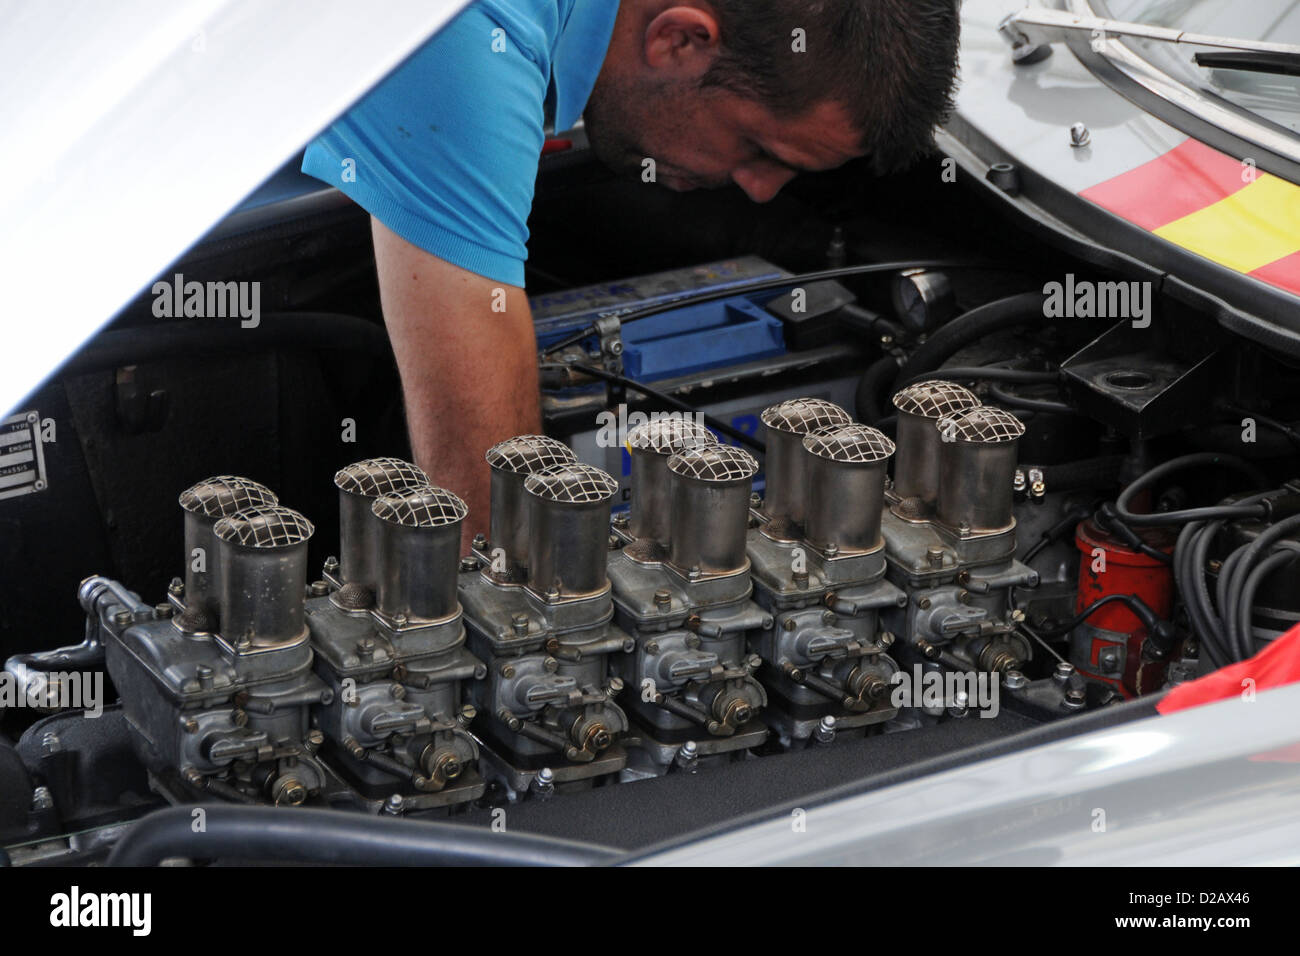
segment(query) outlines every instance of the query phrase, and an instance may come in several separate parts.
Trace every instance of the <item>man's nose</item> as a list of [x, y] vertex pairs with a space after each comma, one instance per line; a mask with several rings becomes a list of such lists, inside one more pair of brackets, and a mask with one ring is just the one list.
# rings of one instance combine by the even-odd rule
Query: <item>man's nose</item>
[[739, 166], [732, 173], [732, 181], [743, 190], [751, 200], [757, 203], [766, 203], [773, 199], [783, 187], [797, 175], [796, 171], [772, 165], [761, 168], [750, 166]]

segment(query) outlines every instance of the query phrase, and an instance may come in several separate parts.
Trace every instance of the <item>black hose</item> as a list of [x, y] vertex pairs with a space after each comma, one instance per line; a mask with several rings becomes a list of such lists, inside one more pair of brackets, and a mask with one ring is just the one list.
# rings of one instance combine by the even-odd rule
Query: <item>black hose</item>
[[1041, 466], [1047, 488], [1051, 491], [1070, 491], [1074, 490], [1111, 487], [1118, 484], [1122, 468], [1126, 460], [1126, 456], [1117, 454], [1052, 465]]
[[1256, 536], [1254, 540], [1234, 553], [1232, 564], [1225, 563], [1220, 573], [1227, 576], [1225, 596], [1221, 608], [1231, 645], [1238, 650], [1238, 661], [1251, 656], [1252, 650], [1249, 640], [1248, 627], [1244, 630], [1238, 626], [1241, 619], [1240, 612], [1243, 599], [1242, 591], [1254, 565], [1283, 536], [1295, 529], [1300, 528], [1300, 515], [1293, 515], [1271, 525]]
[[381, 817], [334, 810], [213, 805], [203, 808], [205, 817], [202, 832], [194, 832], [193, 806], [178, 806], [151, 813], [133, 824], [108, 856], [108, 866], [152, 866], [170, 857], [340, 865], [389, 866], [561, 866], [605, 864], [621, 856], [621, 852], [607, 847], [530, 834], [493, 832], [489, 828]]
[[1258, 468], [1235, 456], [1212, 453], [1197, 453], [1169, 460], [1151, 469], [1129, 484], [1121, 493], [1115, 503], [1114, 510], [1120, 522], [1141, 527], [1179, 525], [1191, 521], [1265, 516], [1268, 512], [1267, 504], [1244, 505], [1240, 504], [1187, 509], [1163, 513], [1141, 514], [1132, 512], [1127, 508], [1134, 496], [1169, 474], [1201, 465], [1217, 465], [1241, 472], [1260, 485], [1267, 484], [1267, 478]]
[[1280, 542], [1277, 550], [1262, 560], [1246, 575], [1239, 594], [1239, 602], [1230, 613], [1237, 614], [1236, 626], [1239, 640], [1245, 653], [1242, 661], [1255, 654], [1254, 639], [1251, 629], [1252, 607], [1255, 595], [1264, 578], [1282, 566], [1293, 561], [1300, 550], [1300, 544], [1292, 542]]
[[865, 371], [859, 382], [855, 397], [855, 409], [858, 420], [873, 426], [885, 417], [884, 409], [881, 404], [882, 395], [896, 377], [899, 365], [896, 358], [887, 355], [872, 363]]
[[979, 381], [997, 381], [1033, 384], [1045, 384], [1054, 383], [1059, 380], [1059, 373], [1052, 371], [1039, 371], [988, 366], [946, 366], [927, 371], [922, 371], [905, 379], [900, 376], [897, 383], [900, 388], [919, 380], [936, 378], [952, 381], [974, 380]]
[[1164, 564], [1173, 564], [1173, 557], [1169, 554], [1153, 547], [1145, 542], [1129, 525], [1122, 521], [1116, 513], [1114, 504], [1107, 502], [1099, 508], [1094, 520], [1104, 530], [1116, 536], [1128, 547]]
[[1021, 563], [1029, 565], [1033, 558], [1045, 548], [1053, 543], [1066, 533], [1075, 529], [1080, 522], [1087, 518], [1092, 509], [1077, 505], [1072, 508], [1058, 521], [1040, 534], [1039, 540], [1029, 548], [1021, 559]]
[[176, 319], [102, 332], [85, 344], [59, 371], [60, 375], [79, 374], [180, 356], [219, 354], [248, 354], [280, 349], [311, 351], [343, 351], [367, 354], [377, 358], [388, 358], [393, 353], [383, 324], [350, 315], [314, 313], [265, 313], [256, 327], [243, 328], [240, 319]]
[[[868, 263], [788, 276], [747, 281], [691, 295], [686, 295], [628, 311], [618, 316], [622, 325], [677, 309], [772, 289], [782, 289], [842, 278], [886, 272], [899, 272], [912, 269], [977, 269], [1005, 272], [1018, 272], [998, 263], [960, 260], [928, 260], [926, 261]], [[541, 356], [549, 356], [599, 333], [593, 324], [541, 349]], [[607, 314], [618, 314], [618, 309], [611, 309]]]
[[949, 358], [962, 348], [993, 334], [1022, 325], [1029, 320], [1042, 320], [1044, 316], [1044, 297], [1040, 290], [1011, 296], [988, 303], [954, 318], [936, 331], [911, 355], [901, 369], [898, 378], [904, 384], [929, 371], [937, 369]]
[[1111, 603], [1123, 602], [1141, 622], [1151, 636], [1159, 635], [1162, 640], [1167, 636], [1168, 628], [1166, 624], [1145, 601], [1136, 595], [1120, 593], [1112, 593], [1093, 602], [1075, 616], [1071, 621], [1042, 632], [1045, 637], [1061, 636], [1070, 632], [1082, 624], [1099, 609]]
[[1222, 521], [1207, 524], [1200, 522], [1189, 522], [1181, 531], [1174, 552], [1174, 571], [1176, 587], [1183, 599], [1193, 635], [1197, 638], [1206, 655], [1217, 669], [1233, 658], [1230, 651], [1219, 644], [1224, 628], [1209, 602], [1207, 591], [1203, 601], [1197, 589], [1205, 590], [1203, 572], [1197, 568], [1195, 556], [1200, 543], [1213, 535]]
[[1281, 435], [1294, 446], [1300, 447], [1300, 431], [1280, 420], [1259, 414], [1244, 407], [1231, 403], [1225, 403], [1223, 407], [1232, 413], [1255, 419], [1258, 423]]
[[641, 393], [657, 401], [683, 412], [702, 415], [704, 423], [710, 428], [763, 454], [766, 449], [765, 442], [745, 433], [714, 417], [701, 412], [697, 408], [666, 393], [640, 383], [632, 379], [592, 366], [574, 363], [540, 363], [539, 369], [556, 371], [571, 370], [620, 385]]
[[1067, 415], [1076, 415], [1080, 414], [1075, 408], [1065, 403], [1046, 399], [1040, 399], [1021, 396], [993, 383], [990, 387], [990, 394], [999, 404], [1014, 409], [1022, 409], [1050, 414]]

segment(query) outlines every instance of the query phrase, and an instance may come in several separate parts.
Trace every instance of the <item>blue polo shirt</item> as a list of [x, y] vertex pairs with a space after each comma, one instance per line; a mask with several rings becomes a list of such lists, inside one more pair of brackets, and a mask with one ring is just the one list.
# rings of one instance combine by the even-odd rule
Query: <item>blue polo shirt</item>
[[580, 118], [604, 60], [618, 8], [618, 0], [477, 0], [307, 147], [301, 170], [341, 190], [395, 233], [439, 258], [503, 284], [523, 287], [528, 221], [547, 116], [553, 117], [555, 130], [570, 129]]

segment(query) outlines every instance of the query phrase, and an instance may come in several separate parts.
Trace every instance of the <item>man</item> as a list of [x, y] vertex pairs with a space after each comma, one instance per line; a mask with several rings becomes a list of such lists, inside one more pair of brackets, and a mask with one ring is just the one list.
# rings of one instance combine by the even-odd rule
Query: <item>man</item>
[[484, 528], [488, 480], [483, 451], [506, 436], [540, 430], [536, 345], [524, 283], [528, 213], [547, 120], [559, 131], [572, 127], [582, 114], [594, 154], [609, 166], [641, 176], [653, 163], [654, 181], [677, 191], [735, 185], [756, 202], [766, 202], [800, 172], [828, 170], [867, 154], [880, 171], [905, 164], [928, 148], [933, 129], [950, 107], [958, 33], [956, 0], [493, 0], [478, 0], [308, 148], [302, 169], [338, 187], [371, 213], [383, 312], [398, 362], [414, 456], [436, 482], [462, 494]]

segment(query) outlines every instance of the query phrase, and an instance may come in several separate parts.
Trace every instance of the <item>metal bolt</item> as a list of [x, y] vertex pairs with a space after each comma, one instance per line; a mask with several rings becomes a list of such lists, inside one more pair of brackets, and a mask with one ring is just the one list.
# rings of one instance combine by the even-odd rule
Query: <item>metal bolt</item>
[[942, 547], [932, 546], [927, 549], [927, 562], [930, 568], [935, 569], [940, 569], [943, 567], [945, 551]]
[[324, 570], [327, 572], [333, 572], [337, 571], [340, 565], [339, 560], [336, 556], [328, 556], [324, 562]]
[[472, 546], [477, 550], [481, 550], [486, 546], [487, 542], [486, 536], [482, 533], [476, 534], [472, 540]]
[[547, 767], [543, 767], [538, 771], [534, 780], [534, 787], [536, 794], [539, 799], [546, 799], [553, 795], [555, 790], [554, 779], [554, 774], [551, 768]]
[[654, 602], [656, 606], [662, 610], [667, 610], [671, 605], [671, 592], [667, 589], [659, 589], [654, 592]]
[[129, 611], [123, 610], [115, 613], [113, 617], [114, 624], [120, 627], [128, 627], [132, 622], [132, 616]]
[[1058, 681], [1064, 682], [1069, 680], [1075, 672], [1073, 665], [1064, 661], [1057, 664], [1054, 673], [1054, 678]]
[[460, 565], [460, 572], [472, 572], [478, 569], [478, 560], [472, 557], [466, 557], [461, 560]]
[[819, 744], [826, 745], [832, 743], [836, 734], [836, 718], [832, 715], [827, 715], [822, 718], [818, 726], [814, 732], [814, 738]]
[[528, 633], [530, 625], [529, 619], [527, 613], [519, 612], [512, 615], [512, 627], [516, 635], [523, 636]]
[[322, 597], [328, 594], [329, 590], [329, 586], [327, 582], [323, 580], [319, 580], [311, 583], [310, 588], [310, 594], [314, 597]]
[[47, 755], [56, 753], [62, 751], [62, 746], [60, 738], [54, 732], [46, 732], [42, 738], [42, 753]]
[[1007, 670], [1003, 676], [1003, 684], [1009, 689], [1021, 689], [1028, 685], [1029, 681], [1024, 674], [1016, 670]]
[[384, 813], [390, 815], [399, 815], [403, 812], [404, 806], [404, 797], [399, 793], [393, 793], [387, 799], [384, 806]]
[[962, 691], [958, 691], [954, 696], [952, 705], [947, 708], [948, 714], [955, 718], [961, 718], [966, 716], [968, 712], [968, 695]]
[[674, 762], [683, 772], [694, 773], [698, 771], [698, 744], [692, 740], [688, 740], [681, 745], [675, 757]]
[[1091, 135], [1087, 126], [1081, 122], [1077, 122], [1070, 127], [1070, 145], [1075, 148], [1080, 148], [1088, 146], [1091, 140]]
[[174, 577], [169, 584], [168, 589], [169, 593], [178, 596], [184, 594], [184, 584], [181, 578], [177, 577]]
[[32, 793], [32, 799], [31, 810], [38, 811], [52, 809], [54, 805], [52, 795], [48, 787], [44, 786], [37, 786]]

